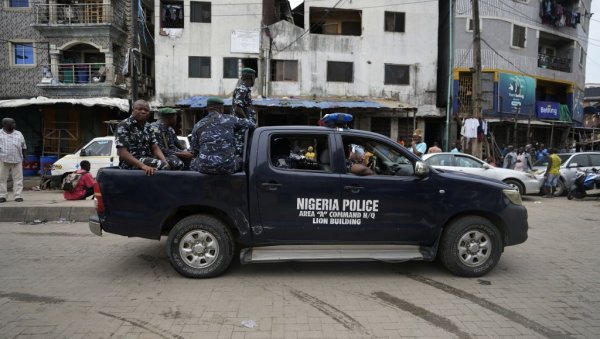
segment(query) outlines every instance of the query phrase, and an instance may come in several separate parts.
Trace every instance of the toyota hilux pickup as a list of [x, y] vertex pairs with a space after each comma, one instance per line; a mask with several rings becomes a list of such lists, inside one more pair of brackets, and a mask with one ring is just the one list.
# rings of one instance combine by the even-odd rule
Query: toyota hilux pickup
[[[431, 168], [408, 150], [387, 137], [371, 132], [341, 128], [298, 126], [259, 127], [248, 135], [242, 171], [231, 175], [207, 175], [191, 171], [159, 171], [147, 177], [143, 171], [108, 168], [99, 170], [95, 190], [97, 215], [90, 216], [89, 227], [94, 234], [110, 233], [158, 240], [167, 236], [166, 250], [171, 264], [177, 272], [187, 277], [204, 278], [222, 275], [238, 252], [242, 263], [297, 261], [356, 261], [375, 260], [393, 263], [414, 260], [432, 261], [437, 257], [448, 270], [459, 276], [474, 277], [485, 275], [496, 266], [505, 247], [522, 243], [528, 238], [527, 210], [522, 204], [519, 192], [499, 181]], [[350, 172], [348, 153], [356, 144], [363, 148], [373, 175], [359, 176]]]

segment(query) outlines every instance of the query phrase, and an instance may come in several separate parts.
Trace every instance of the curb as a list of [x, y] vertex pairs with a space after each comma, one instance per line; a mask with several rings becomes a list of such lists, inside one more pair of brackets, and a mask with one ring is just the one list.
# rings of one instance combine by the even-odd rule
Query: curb
[[89, 216], [97, 213], [94, 207], [71, 207], [67, 206], [63, 207], [20, 207], [8, 206], [0, 208], [0, 222], [29, 222], [35, 220], [44, 220], [53, 221], [61, 219], [79, 222], [86, 222], [89, 220]]

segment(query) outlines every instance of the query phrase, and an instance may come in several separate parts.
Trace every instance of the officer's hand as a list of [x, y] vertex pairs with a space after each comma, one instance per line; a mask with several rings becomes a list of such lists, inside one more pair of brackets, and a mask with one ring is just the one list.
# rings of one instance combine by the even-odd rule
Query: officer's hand
[[193, 158], [193, 154], [191, 152], [187, 151], [182, 151], [177, 154], [179, 158], [186, 159], [191, 159]]
[[145, 165], [144, 164], [141, 168], [145, 173], [148, 176], [153, 175], [156, 170], [155, 168]]

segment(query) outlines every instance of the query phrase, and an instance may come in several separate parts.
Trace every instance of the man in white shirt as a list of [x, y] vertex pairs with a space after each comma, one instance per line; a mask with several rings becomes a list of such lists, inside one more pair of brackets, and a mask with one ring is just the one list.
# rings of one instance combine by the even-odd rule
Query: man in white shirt
[[422, 157], [422, 155], [426, 153], [427, 149], [427, 145], [426, 143], [422, 141], [423, 133], [421, 129], [417, 129], [413, 132], [411, 148], [412, 153], [418, 156], [418, 157]]
[[15, 130], [16, 124], [13, 118], [4, 118], [2, 121], [2, 128], [0, 131], [0, 203], [6, 202], [8, 194], [7, 189], [7, 184], [9, 173], [12, 175], [13, 183], [13, 188], [14, 198], [16, 202], [23, 202], [21, 195], [23, 188], [23, 182], [22, 163], [25, 156], [26, 149], [26, 145], [24, 137], [19, 131]]

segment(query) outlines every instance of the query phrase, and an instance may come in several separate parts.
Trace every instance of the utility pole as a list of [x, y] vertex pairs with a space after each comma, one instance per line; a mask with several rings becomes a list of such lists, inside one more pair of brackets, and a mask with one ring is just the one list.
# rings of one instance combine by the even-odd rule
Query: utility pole
[[131, 47], [129, 57], [131, 80], [131, 89], [132, 105], [137, 100], [138, 94], [137, 72], [136, 65], [136, 57], [135, 52], [137, 49], [137, 41], [138, 7], [138, 0], [132, 0], [131, 5], [131, 33], [132, 37], [131, 42]]
[[[478, 119], [482, 117], [482, 103], [481, 80], [481, 52], [480, 29], [479, 6], [479, 0], [472, 0], [472, 12], [473, 34], [473, 64], [474, 68], [472, 82], [473, 93], [472, 94], [472, 99], [473, 117]], [[471, 154], [478, 158], [482, 158], [482, 145], [476, 138], [471, 141]]]

